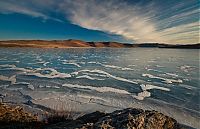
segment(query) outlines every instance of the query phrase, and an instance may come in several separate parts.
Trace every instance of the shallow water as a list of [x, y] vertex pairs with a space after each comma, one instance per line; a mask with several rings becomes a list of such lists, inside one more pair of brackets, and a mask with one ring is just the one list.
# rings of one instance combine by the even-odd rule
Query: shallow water
[[199, 50], [173, 49], [143, 48], [119, 48], [95, 48], [49, 49], [13, 48], [0, 48], [0, 87], [7, 90], [19, 91], [27, 95], [31, 96], [32, 101], [35, 103], [59, 110], [71, 110], [91, 112], [97, 110], [110, 111], [123, 108], [134, 107], [158, 110], [174, 117], [183, 123], [198, 128], [198, 124], [200, 107], [199, 94], [200, 89], [199, 70]]

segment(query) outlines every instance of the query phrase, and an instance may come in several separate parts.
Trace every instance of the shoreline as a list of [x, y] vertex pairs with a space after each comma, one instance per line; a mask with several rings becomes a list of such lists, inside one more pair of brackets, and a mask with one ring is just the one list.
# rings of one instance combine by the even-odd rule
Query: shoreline
[[52, 41], [44, 40], [16, 40], [0, 41], [0, 48], [10, 47], [19, 48], [65, 48], [63, 49], [70, 48], [165, 48], [182, 49], [200, 49], [200, 43], [188, 44], [176, 44], [158, 43], [138, 43], [132, 44], [116, 42], [89, 42], [78, 40], [73, 40], [69, 39], [71, 40], [50, 40]]

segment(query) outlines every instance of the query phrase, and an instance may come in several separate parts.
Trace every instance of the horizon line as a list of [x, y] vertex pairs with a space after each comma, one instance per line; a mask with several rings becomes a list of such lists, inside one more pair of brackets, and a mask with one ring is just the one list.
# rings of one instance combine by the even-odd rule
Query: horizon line
[[73, 40], [77, 40], [85, 42], [89, 43], [87, 42], [97, 42], [95, 43], [100, 42], [112, 42], [124, 44], [159, 44], [174, 45], [189, 45], [200, 44], [200, 42], [192, 43], [185, 43], [179, 44], [171, 43], [157, 42], [121, 42], [108, 40], [108, 41], [101, 40], [103, 41], [98, 40], [100, 41], [90, 41], [92, 40], [88, 41], [79, 39], [72, 39], [68, 38], [70, 39], [9, 39], [1, 40], [0, 38], [0, 42], [5, 41], [66, 41]]

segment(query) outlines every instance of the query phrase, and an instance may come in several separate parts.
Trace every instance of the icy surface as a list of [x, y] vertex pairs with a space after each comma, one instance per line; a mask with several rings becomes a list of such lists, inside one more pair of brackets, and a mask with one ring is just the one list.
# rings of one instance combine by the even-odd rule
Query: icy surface
[[0, 94], [4, 101], [16, 103], [24, 103], [28, 101], [54, 109], [59, 110], [93, 112], [91, 111], [99, 110], [109, 112], [117, 109], [121, 109], [129, 107], [157, 110], [173, 117], [182, 123], [197, 128], [200, 117], [199, 113], [200, 109], [199, 98], [199, 67], [198, 50], [156, 49], [144, 49], [140, 48], [132, 49], [114, 49], [110, 48], [96, 49], [40, 49], [0, 48]]

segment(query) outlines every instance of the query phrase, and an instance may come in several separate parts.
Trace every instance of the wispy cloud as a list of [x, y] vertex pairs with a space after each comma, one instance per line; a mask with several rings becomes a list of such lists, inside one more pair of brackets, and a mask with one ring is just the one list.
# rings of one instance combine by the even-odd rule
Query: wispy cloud
[[[192, 7], [184, 8], [183, 12], [175, 13], [184, 6], [188, 5], [182, 4], [173, 5], [171, 10], [167, 10], [168, 12], [159, 8], [157, 8], [155, 3], [151, 3], [141, 6], [141, 3], [135, 4], [130, 4], [123, 1], [117, 0], [108, 0], [110, 1], [103, 0], [100, 2], [96, 0], [87, 0], [87, 2], [81, 2], [81, 0], [71, 1], [73, 0], [69, 0], [62, 3], [61, 7], [65, 13], [67, 11], [68, 17], [72, 23], [89, 29], [104, 31], [106, 32], [124, 36], [125, 38], [133, 40], [137, 42], [157, 42], [180, 43], [191, 43], [198, 42], [198, 26], [199, 26], [198, 22], [193, 23], [193, 21], [189, 21], [191, 17], [200, 11], [197, 9], [192, 9]], [[167, 16], [164, 18], [160, 18], [163, 17], [162, 13], [171, 13], [169, 14], [164, 14]]]
[[62, 15], [73, 24], [89, 29], [93, 30], [97, 30], [105, 32], [122, 36], [127, 39], [136, 42], [155, 42], [180, 43], [190, 43], [199, 42], [199, 27], [198, 16], [199, 12], [198, 5], [195, 4], [197, 0], [192, 0], [185, 2], [177, 2], [171, 1], [171, 3], [164, 4], [159, 1], [137, 2], [133, 2], [122, 0], [80, 0], [28, 0], [21, 0], [21, 2], [17, 2], [12, 0], [2, 1], [0, 3], [0, 12], [11, 12], [20, 13], [33, 16], [34, 17], [41, 17], [47, 19], [60, 20], [56, 17], [50, 17], [49, 12], [57, 13]]
[[67, 16], [71, 21], [72, 23], [83, 27], [88, 29], [104, 31], [110, 33], [124, 36], [126, 38], [131, 39], [138, 42], [153, 42], [151, 41], [157, 42], [164, 41], [160, 37], [156, 32], [156, 28], [155, 24], [148, 20], [150, 19], [149, 14], [150, 16], [154, 15], [154, 12], [150, 10], [146, 10], [145, 8], [149, 8], [153, 5], [146, 5], [146, 7], [141, 8], [140, 6], [136, 5], [128, 5], [128, 3], [111, 0], [107, 1], [103, 1], [99, 2], [94, 0], [89, 0], [86, 2], [77, 1], [79, 0], [74, 1], [69, 0], [64, 2], [61, 6], [64, 12], [67, 12]]
[[[18, 1], [8, 0], [2, 1], [4, 0], [0, 1], [0, 13], [8, 14], [11, 13], [18, 13], [32, 16], [33, 17], [39, 17], [44, 19], [45, 20], [49, 19], [54, 20], [59, 22], [63, 22], [62, 20], [52, 17], [47, 14], [43, 13], [42, 10], [47, 10], [45, 9], [49, 8], [50, 4], [44, 4], [46, 0], [45, 0], [42, 2], [37, 1], [37, 0], [33, 3], [32, 4], [30, 0], [29, 2], [25, 0]], [[37, 10], [38, 8], [36, 7], [40, 6], [44, 8], [41, 10]], [[50, 0], [49, 1], [50, 3]]]
[[162, 35], [162, 37], [167, 39], [169, 43], [170, 42], [181, 43], [179, 44], [184, 43], [197, 43], [199, 38], [199, 22], [193, 22], [195, 23], [184, 24], [186, 25], [181, 25], [165, 29], [160, 32], [160, 35]]

